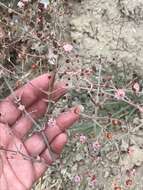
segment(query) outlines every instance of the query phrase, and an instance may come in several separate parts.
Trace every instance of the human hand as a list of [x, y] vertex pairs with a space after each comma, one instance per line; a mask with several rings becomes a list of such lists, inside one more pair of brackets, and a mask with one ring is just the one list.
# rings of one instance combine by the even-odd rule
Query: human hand
[[[44, 92], [47, 92], [52, 82], [52, 76], [45, 74], [38, 77], [22, 87], [6, 98], [0, 103], [0, 190], [29, 190], [32, 186], [35, 181], [44, 174], [47, 168], [53, 161], [49, 151], [43, 138], [41, 132], [35, 133], [27, 139], [23, 137], [25, 137], [33, 126], [33, 122], [30, 118], [37, 120], [45, 114], [47, 107], [47, 102], [42, 99], [47, 98]], [[78, 107], [73, 108], [67, 112], [63, 113], [54, 120], [57, 122], [53, 122], [53, 126], [49, 126], [46, 124], [43, 131], [47, 138], [49, 142], [51, 151], [55, 158], [58, 158], [63, 148], [67, 141], [67, 136], [65, 130], [69, 127], [76, 121], [79, 120]], [[67, 92], [67, 87], [64, 83], [59, 83], [54, 86], [54, 91], [52, 95], [52, 100], [56, 101], [63, 95]], [[24, 107], [27, 113], [31, 116], [29, 117], [25, 114], [23, 114], [22, 110], [14, 102], [14, 97], [21, 97], [21, 103]]]

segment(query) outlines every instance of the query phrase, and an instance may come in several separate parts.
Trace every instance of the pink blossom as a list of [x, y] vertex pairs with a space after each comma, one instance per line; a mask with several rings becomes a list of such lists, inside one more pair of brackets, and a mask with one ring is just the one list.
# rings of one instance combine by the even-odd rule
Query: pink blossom
[[41, 21], [41, 19], [39, 18], [37, 18], [37, 22], [40, 23]]
[[94, 151], [99, 150], [101, 146], [98, 141], [94, 142], [93, 141], [92, 147]]
[[27, 3], [31, 1], [32, 0], [20, 0], [17, 5], [19, 8], [24, 8], [26, 4]]
[[56, 124], [56, 120], [52, 118], [51, 117], [48, 121], [48, 126], [50, 127], [54, 127]]
[[18, 108], [20, 111], [24, 111], [25, 110], [25, 106], [21, 104], [20, 104]]
[[87, 138], [86, 136], [82, 135], [80, 135], [80, 142], [83, 144], [86, 142]]
[[130, 175], [135, 176], [136, 174], [136, 170], [134, 169], [132, 169], [130, 173]]
[[73, 47], [71, 44], [65, 44], [63, 47], [66, 52], [68, 52], [72, 51]]
[[131, 156], [133, 154], [134, 150], [132, 147], [129, 147], [128, 150], [128, 154]]
[[131, 170], [127, 170], [127, 175], [130, 177], [132, 177], [136, 175], [136, 170], [134, 169], [129, 169]]
[[125, 91], [122, 89], [117, 89], [115, 93], [115, 98], [119, 100], [123, 100], [125, 97]]
[[140, 90], [140, 86], [138, 82], [134, 83], [132, 87], [135, 92], [138, 93]]
[[78, 184], [81, 182], [81, 177], [79, 175], [75, 175], [77, 176], [74, 176], [74, 181], [77, 185]]
[[93, 175], [91, 180], [89, 184], [93, 189], [95, 187], [97, 182], [96, 177], [97, 176]]
[[17, 5], [19, 8], [22, 8], [26, 5], [21, 1], [19, 1]]

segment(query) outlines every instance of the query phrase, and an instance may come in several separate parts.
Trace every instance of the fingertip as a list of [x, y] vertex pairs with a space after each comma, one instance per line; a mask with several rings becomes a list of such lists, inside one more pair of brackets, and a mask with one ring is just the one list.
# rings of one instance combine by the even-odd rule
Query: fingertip
[[68, 91], [70, 89], [66, 86], [65, 82], [60, 82], [56, 84], [55, 83], [54, 89], [52, 93], [52, 100], [55, 101], [60, 100], [58, 99], [65, 95]]
[[61, 133], [60, 135], [55, 138], [51, 145], [51, 148], [54, 153], [59, 154], [60, 154], [64, 147], [67, 142], [67, 134], [65, 133]]
[[73, 110], [75, 112], [73, 113], [80, 115], [83, 111], [84, 113], [84, 107], [81, 105], [76, 106]]
[[62, 131], [66, 130], [68, 128], [74, 124], [75, 122], [79, 120], [81, 111], [81, 106], [78, 106], [71, 108], [69, 111], [61, 113], [61, 114], [58, 118], [57, 116], [56, 122], [58, 126], [59, 126]]

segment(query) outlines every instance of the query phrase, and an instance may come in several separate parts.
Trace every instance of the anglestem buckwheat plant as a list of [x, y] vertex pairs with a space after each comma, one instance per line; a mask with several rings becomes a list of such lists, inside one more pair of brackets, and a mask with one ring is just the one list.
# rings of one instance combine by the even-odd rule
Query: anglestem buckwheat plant
[[[135, 73], [135, 68], [118, 66], [114, 63], [109, 64], [108, 57], [104, 57], [96, 54], [92, 65], [83, 61], [80, 52], [80, 44], [72, 40], [68, 34], [70, 30], [68, 20], [71, 16], [71, 5], [69, 1], [62, 1], [58, 0], [54, 1], [19, 0], [15, 8], [12, 3], [8, 6], [0, 2], [0, 92], [1, 90], [0, 98], [1, 100], [11, 92], [25, 84], [30, 82], [30, 79], [43, 73], [49, 72], [53, 73], [52, 83], [48, 92], [44, 90], [39, 89], [47, 97], [42, 100], [48, 104], [48, 108], [43, 118], [37, 123], [25, 109], [25, 106], [21, 103], [22, 93], [20, 97], [14, 97], [15, 102], [19, 110], [28, 117], [35, 126], [35, 131], [39, 131], [44, 128], [43, 124], [46, 120], [51, 128], [55, 125], [55, 118], [60, 111], [64, 111], [70, 107], [80, 103], [84, 109], [80, 114], [81, 116], [80, 122], [68, 132], [72, 142], [67, 145], [62, 160], [65, 164], [66, 170], [60, 171], [60, 163], [55, 164], [55, 167], [48, 171], [52, 175], [56, 170], [62, 184], [58, 187], [68, 189], [73, 182], [79, 188], [83, 188], [90, 186], [90, 188], [97, 188], [101, 180], [103, 184], [106, 179], [102, 178], [104, 170], [101, 160], [110, 166], [110, 162], [118, 166], [118, 161], [122, 159], [122, 151], [125, 154], [130, 154], [130, 143], [134, 134], [138, 131], [134, 129], [141, 129], [142, 125], [143, 109], [143, 93], [142, 88], [143, 82], [142, 77]], [[69, 91], [57, 104], [52, 98], [57, 91], [54, 90], [55, 82], [57, 79], [63, 80]], [[47, 180], [50, 185], [57, 184], [58, 178], [56, 174], [52, 177], [43, 181]], [[88, 178], [87, 182], [82, 176], [84, 166], [87, 171], [94, 169], [94, 173], [92, 170], [90, 177], [85, 171], [85, 179]], [[125, 187], [132, 186], [132, 178], [128, 177], [126, 182], [124, 182]], [[113, 189], [123, 189], [121, 183], [115, 185]], [[123, 140], [127, 141], [128, 146], [120, 147]], [[43, 137], [48, 147], [48, 142], [43, 133]], [[39, 162], [38, 158], [27, 158]], [[139, 120], [136, 125], [134, 122], [136, 118]], [[77, 115], [79, 110], [74, 110]], [[112, 156], [118, 159], [112, 160]], [[83, 182], [87, 183], [85, 187]], [[60, 89], [57, 90], [60, 94]]]

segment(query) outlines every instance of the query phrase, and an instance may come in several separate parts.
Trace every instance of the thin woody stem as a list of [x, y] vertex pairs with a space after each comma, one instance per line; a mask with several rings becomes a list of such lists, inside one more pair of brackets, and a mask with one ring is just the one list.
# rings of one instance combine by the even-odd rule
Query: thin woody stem
[[13, 9], [12, 9], [4, 4], [5, 3], [0, 2], [0, 6], [5, 7], [3, 8], [9, 9], [14, 13], [20, 16], [22, 16], [22, 14], [18, 12]]

